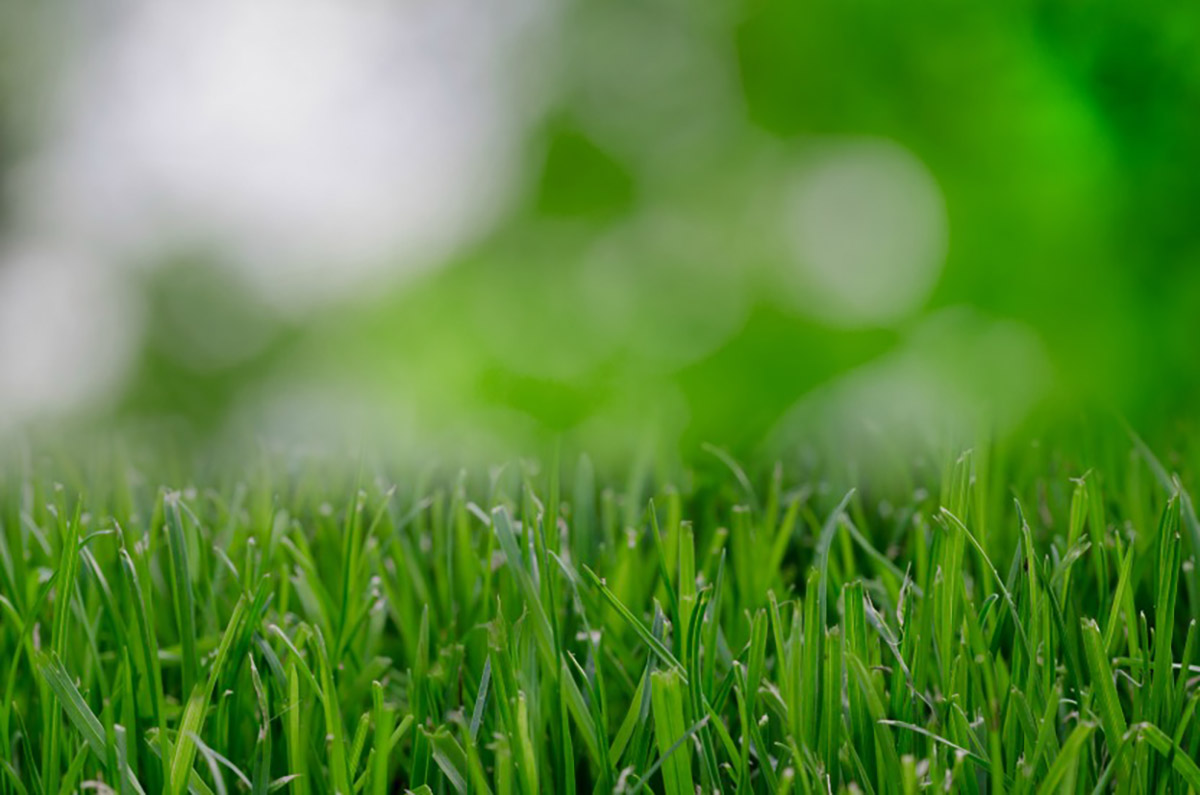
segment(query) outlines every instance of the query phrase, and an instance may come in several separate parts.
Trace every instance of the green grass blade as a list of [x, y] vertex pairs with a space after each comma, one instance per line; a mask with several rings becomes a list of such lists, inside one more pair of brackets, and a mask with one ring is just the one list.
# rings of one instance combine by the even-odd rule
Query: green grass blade
[[662, 671], [651, 674], [651, 693], [656, 741], [662, 766], [665, 795], [695, 795], [691, 766], [691, 754], [676, 752], [677, 746], [689, 736], [684, 716], [684, 683], [677, 671]]
[[[87, 745], [100, 761], [106, 764], [110, 757], [109, 748], [104, 728], [99, 719], [86, 703], [56, 653], [38, 658], [38, 668], [41, 675], [53, 691], [70, 722], [80, 734]], [[132, 790], [140, 795], [145, 794], [133, 771], [125, 766], [123, 774]]]
[[168, 565], [169, 580], [178, 631], [182, 646], [183, 691], [190, 693], [198, 680], [198, 660], [196, 636], [194, 595], [180, 504], [181, 496], [176, 492], [166, 492], [162, 499], [163, 509], [166, 520], [166, 538], [169, 552]]
[[182, 795], [192, 771], [192, 766], [197, 748], [194, 739], [201, 735], [215, 688], [236, 637], [241, 628], [245, 604], [244, 597], [239, 599], [228, 622], [205, 682], [197, 684], [188, 701], [179, 724], [177, 742], [169, 767], [170, 794]]
[[1098, 626], [1094, 620], [1084, 619], [1081, 626], [1086, 659], [1092, 682], [1092, 693], [1110, 752], [1115, 756], [1127, 730], [1126, 720], [1119, 701], [1108, 656], [1104, 649]]

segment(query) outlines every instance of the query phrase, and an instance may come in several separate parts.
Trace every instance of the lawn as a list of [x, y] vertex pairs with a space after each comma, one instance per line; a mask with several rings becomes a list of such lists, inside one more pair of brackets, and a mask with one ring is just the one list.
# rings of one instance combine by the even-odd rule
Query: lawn
[[90, 456], [13, 455], [0, 482], [0, 793], [237, 793], [564, 793], [1007, 792], [1200, 792], [1200, 659], [1194, 616], [1200, 604], [1194, 554], [1200, 541], [1188, 466], [1122, 433], [1079, 442], [1042, 440], [919, 453], [873, 469], [840, 462], [740, 463], [712, 448], [684, 468], [638, 467], [610, 473], [573, 454], [494, 467], [394, 466], [374, 460], [263, 453], [219, 465], [153, 465], [116, 447]]

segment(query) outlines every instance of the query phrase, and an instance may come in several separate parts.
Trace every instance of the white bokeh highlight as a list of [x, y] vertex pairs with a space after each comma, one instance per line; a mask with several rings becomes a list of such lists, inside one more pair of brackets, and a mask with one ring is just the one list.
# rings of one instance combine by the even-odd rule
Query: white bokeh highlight
[[137, 297], [115, 273], [94, 267], [93, 263], [78, 254], [41, 248], [34, 250], [10, 250], [0, 255], [5, 265], [0, 269], [0, 431], [56, 413], [98, 403], [120, 385], [132, 363], [132, 354], [142, 325], [142, 308]]
[[936, 181], [925, 166], [903, 146], [883, 139], [843, 140], [817, 146], [799, 172], [783, 203], [785, 231], [794, 269], [785, 276], [801, 309], [827, 323], [845, 327], [889, 325], [921, 309], [940, 276], [947, 249], [947, 223], [945, 203]]
[[234, 267], [263, 298], [280, 309], [301, 309], [349, 293], [375, 278], [395, 278], [436, 265], [493, 221], [516, 176], [522, 103], [506, 64], [536, 15], [526, 2], [495, 9], [467, 0], [416, 0], [410, 2], [311, 0], [220, 0], [191, 4], [125, 0], [82, 11], [82, 39], [62, 71], [61, 102], [50, 125], [47, 145], [20, 170], [17, 187], [25, 227], [43, 236], [68, 236], [111, 260], [146, 261], [178, 248], [207, 252]]
[[1012, 431], [1052, 392], [1056, 376], [1049, 352], [1036, 330], [1021, 321], [993, 317], [965, 305], [940, 310], [921, 319], [906, 333], [894, 349], [864, 365], [843, 374], [805, 396], [787, 412], [772, 435], [774, 443], [785, 447], [803, 439], [821, 439], [832, 448], [864, 448], [882, 439], [897, 449], [916, 449], [921, 443], [936, 439], [964, 444], [983, 433]]
[[[128, 309], [124, 287], [140, 278], [136, 271], [179, 257], [207, 260], [229, 269], [267, 316], [298, 317], [326, 304], [399, 284], [445, 262], [497, 222], [517, 188], [524, 135], [542, 100], [528, 74], [541, 48], [532, 45], [548, 23], [547, 7], [534, 0], [494, 6], [466, 0], [271, 0], [159, 3], [148, 0], [73, 1], [44, 12], [59, 57], [40, 86], [33, 148], [6, 170], [3, 187], [12, 210], [0, 259], [0, 426], [88, 407], [118, 387], [140, 344], [140, 313]], [[240, 356], [245, 345], [230, 343], [229, 354]]]

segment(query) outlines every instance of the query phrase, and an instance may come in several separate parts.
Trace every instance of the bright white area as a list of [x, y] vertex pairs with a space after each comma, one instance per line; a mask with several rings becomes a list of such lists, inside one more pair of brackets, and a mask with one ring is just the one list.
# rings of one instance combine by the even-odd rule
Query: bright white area
[[784, 206], [784, 222], [795, 267], [789, 276], [797, 300], [802, 309], [830, 324], [849, 327], [891, 324], [920, 310], [936, 283], [944, 262], [947, 245], [947, 223], [945, 203], [937, 183], [922, 162], [901, 145], [883, 139], [847, 139], [816, 147], [798, 174]]
[[[66, 6], [51, 37], [62, 53], [47, 90], [34, 151], [8, 172], [5, 187], [16, 210], [8, 254], [0, 253], [4, 305], [21, 307], [0, 317], [0, 415], [10, 420], [47, 406], [85, 405], [103, 385], [116, 384], [114, 361], [129, 356], [137, 339], [134, 315], [105, 303], [128, 283], [130, 271], [175, 254], [204, 254], [227, 266], [268, 310], [297, 316], [321, 304], [401, 281], [444, 262], [496, 222], [513, 190], [529, 103], [513, 63], [529, 66], [528, 41], [546, 16], [535, 0], [497, 5], [468, 0], [210, 0], [200, 3], [105, 0]], [[77, 363], [114, 368], [98, 376], [66, 375]], [[58, 384], [54, 400], [46, 401], [50, 371], [79, 384]], [[30, 265], [59, 260], [61, 251], [72, 251], [69, 279], [59, 266]]]

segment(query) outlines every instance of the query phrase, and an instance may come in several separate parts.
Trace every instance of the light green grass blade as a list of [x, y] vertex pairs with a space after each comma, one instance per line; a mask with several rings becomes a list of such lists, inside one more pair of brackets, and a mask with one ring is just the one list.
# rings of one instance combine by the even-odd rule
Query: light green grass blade
[[[107, 763], [111, 756], [104, 728], [99, 719], [86, 703], [57, 655], [53, 653], [49, 656], [41, 656], [38, 661], [38, 670], [57, 697], [72, 726], [78, 731], [87, 745], [102, 763]], [[123, 774], [132, 790], [140, 795], [144, 793], [133, 771], [125, 767]]]
[[665, 795], [695, 795], [691, 766], [691, 753], [686, 749], [680, 750], [676, 747], [687, 738], [688, 728], [685, 723], [684, 712], [684, 682], [676, 671], [662, 671], [651, 674], [651, 693], [656, 741], [662, 764]]
[[1049, 769], [1046, 776], [1041, 782], [1037, 791], [1039, 795], [1051, 795], [1059, 790], [1060, 785], [1069, 772], [1077, 770], [1080, 763], [1080, 755], [1096, 726], [1091, 723], [1079, 723], [1064, 743], [1062, 749]]
[[166, 520], [166, 539], [169, 552], [168, 565], [169, 580], [178, 631], [182, 646], [183, 690], [190, 693], [199, 678], [196, 636], [194, 595], [180, 504], [180, 495], [176, 492], [168, 492], [163, 495], [163, 509]]
[[677, 660], [669, 649], [648, 630], [645, 626], [608, 588], [603, 579], [585, 565], [583, 569], [585, 575], [605, 600], [663, 662], [683, 672], [683, 665]]
[[1185, 781], [1192, 791], [1200, 793], [1200, 766], [1188, 756], [1184, 750], [1160, 729], [1152, 724], [1144, 723], [1136, 727], [1140, 737], [1161, 754], [1169, 759], [1174, 769]]
[[1085, 653], [1092, 683], [1092, 694], [1110, 752], [1115, 756], [1127, 730], [1126, 720], [1115, 688], [1111, 666], [1103, 645], [1098, 626], [1094, 620], [1084, 619], [1081, 626]]
[[201, 734], [217, 681], [227, 660], [235, 638], [241, 627], [245, 606], [244, 597], [239, 599], [228, 622], [205, 682], [197, 684], [188, 701], [178, 727], [178, 737], [169, 768], [170, 792], [174, 795], [182, 795], [192, 771], [192, 766], [197, 748], [194, 739]]

